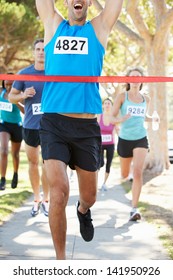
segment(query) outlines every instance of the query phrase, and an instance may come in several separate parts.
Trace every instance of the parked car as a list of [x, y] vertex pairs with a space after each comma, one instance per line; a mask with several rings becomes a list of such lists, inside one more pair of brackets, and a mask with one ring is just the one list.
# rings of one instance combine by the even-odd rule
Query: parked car
[[173, 164], [173, 130], [168, 130], [168, 153], [169, 159], [171, 164]]

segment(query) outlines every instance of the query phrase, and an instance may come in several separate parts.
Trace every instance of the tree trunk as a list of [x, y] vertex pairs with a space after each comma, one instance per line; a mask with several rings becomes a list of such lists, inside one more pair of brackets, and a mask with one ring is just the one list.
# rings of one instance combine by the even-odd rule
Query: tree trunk
[[[155, 110], [157, 111], [160, 117], [160, 126], [158, 131], [154, 131], [153, 132], [151, 122], [148, 126], [148, 135], [150, 147], [150, 151], [147, 158], [145, 168], [151, 170], [152, 173], [158, 174], [162, 172], [164, 168], [168, 168], [169, 164], [168, 154], [167, 139], [168, 120], [167, 113], [167, 87], [165, 83], [150, 83], [148, 86], [149, 90], [149, 94], [151, 98], [150, 111], [150, 115]], [[148, 76], [166, 76], [166, 68], [167, 61], [168, 45], [164, 44], [164, 46], [156, 49], [153, 43], [149, 51], [148, 48], [146, 52], [147, 56], [147, 60]]]

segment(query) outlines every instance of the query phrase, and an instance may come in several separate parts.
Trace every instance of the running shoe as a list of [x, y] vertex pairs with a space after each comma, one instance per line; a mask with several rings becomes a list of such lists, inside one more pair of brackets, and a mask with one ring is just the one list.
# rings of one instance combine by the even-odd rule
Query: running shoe
[[78, 211], [78, 208], [80, 204], [78, 201], [77, 206], [77, 215], [79, 220], [80, 226], [80, 232], [83, 239], [87, 242], [91, 241], [93, 239], [94, 233], [94, 228], [92, 222], [91, 216], [91, 212], [89, 208], [88, 211], [84, 214], [83, 214]]
[[101, 191], [107, 191], [108, 189], [106, 185], [107, 184], [103, 184], [101, 187]]
[[49, 215], [49, 205], [48, 201], [44, 201], [43, 203], [42, 201], [42, 207], [44, 215], [47, 216]]
[[34, 204], [31, 211], [31, 216], [34, 217], [39, 214], [41, 202], [35, 201], [34, 200]]
[[6, 186], [6, 179], [3, 177], [2, 176], [0, 183], [0, 190], [5, 190]]
[[131, 212], [130, 213], [130, 217], [129, 221], [136, 221], [141, 219], [141, 215], [137, 208], [133, 208]]
[[11, 188], [13, 188], [13, 189], [17, 187], [18, 181], [18, 173], [16, 172], [14, 172], [13, 178], [11, 184]]

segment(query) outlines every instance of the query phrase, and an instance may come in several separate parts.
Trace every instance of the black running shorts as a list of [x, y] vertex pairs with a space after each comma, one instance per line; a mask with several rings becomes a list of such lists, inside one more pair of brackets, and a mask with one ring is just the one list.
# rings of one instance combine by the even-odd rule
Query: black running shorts
[[40, 126], [40, 133], [41, 147], [43, 160], [52, 159], [60, 160], [69, 165], [71, 169], [75, 169], [75, 165], [87, 171], [94, 171], [98, 170], [100, 165], [101, 143], [101, 139], [100, 128], [96, 118], [92, 119], [74, 118], [54, 113], [47, 113], [42, 115]]
[[35, 148], [39, 146], [40, 144], [40, 139], [39, 130], [37, 129], [31, 129], [23, 128], [23, 138], [26, 144], [32, 147], [36, 147]]
[[13, 142], [17, 143], [21, 143], [22, 141], [22, 126], [18, 124], [14, 123], [5, 122], [1, 123], [0, 124], [0, 132], [8, 132], [6, 133], [10, 134], [10, 140]]
[[143, 139], [133, 140], [125, 140], [119, 137], [118, 140], [117, 148], [117, 152], [120, 157], [126, 158], [133, 157], [133, 150], [136, 148], [143, 148], [148, 149], [148, 141], [146, 137], [142, 138]]

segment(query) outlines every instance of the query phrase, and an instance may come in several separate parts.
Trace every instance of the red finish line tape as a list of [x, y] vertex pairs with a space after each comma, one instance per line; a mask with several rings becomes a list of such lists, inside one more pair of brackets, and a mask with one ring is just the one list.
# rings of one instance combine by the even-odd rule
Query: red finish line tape
[[140, 83], [158, 83], [173, 82], [173, 77], [159, 76], [107, 76], [59, 76], [39, 75], [24, 75], [0, 74], [0, 80], [15, 80], [26, 81], [55, 82], [69, 82], [90, 83]]

